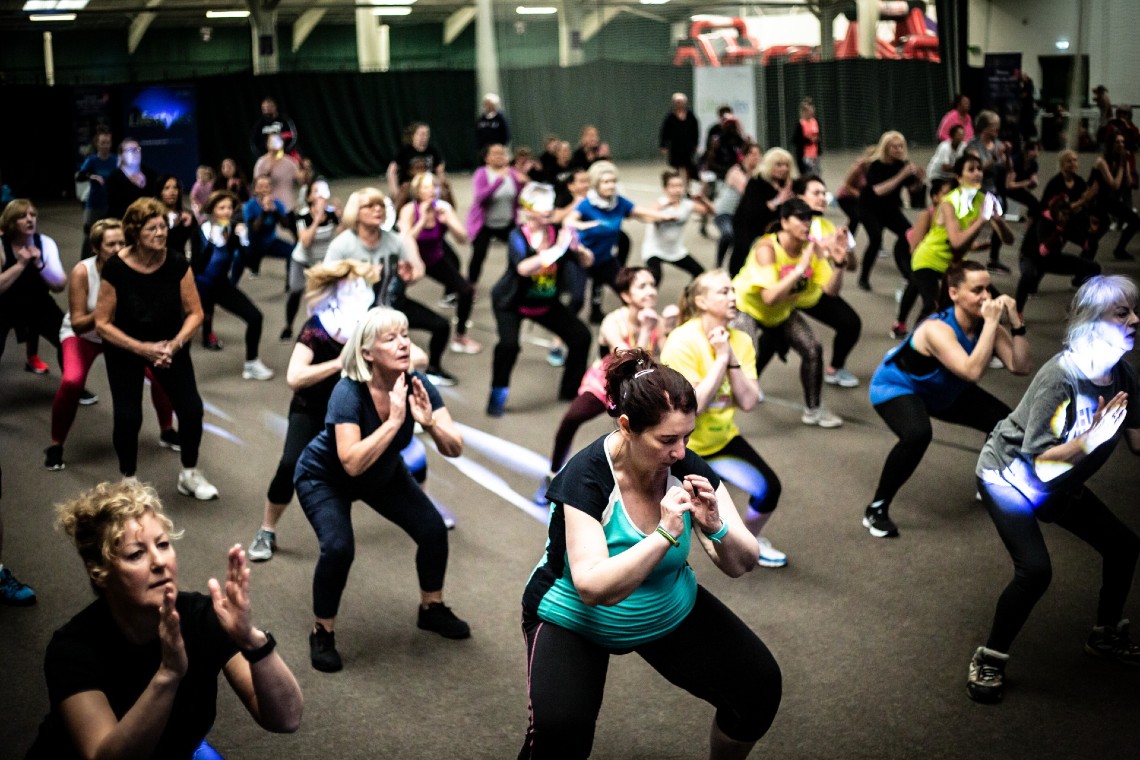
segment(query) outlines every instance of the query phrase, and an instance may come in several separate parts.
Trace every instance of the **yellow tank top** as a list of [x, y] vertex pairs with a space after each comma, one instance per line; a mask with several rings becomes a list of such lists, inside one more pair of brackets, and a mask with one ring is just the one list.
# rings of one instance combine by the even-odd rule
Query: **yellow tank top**
[[[786, 321], [794, 309], [810, 308], [820, 301], [824, 287], [832, 278], [832, 267], [826, 260], [816, 257], [794, 288], [793, 297], [774, 304], [766, 304], [760, 295], [764, 288], [775, 286], [787, 271], [795, 267], [799, 259], [791, 257], [779, 243], [777, 235], [773, 233], [760, 238], [749, 253], [747, 261], [733, 281], [739, 310], [751, 316], [766, 327], [774, 327]], [[769, 241], [775, 253], [775, 263], [763, 265], [756, 262], [755, 255], [756, 247], [763, 241]]]
[[[960, 229], [968, 228], [979, 216], [986, 194], [979, 190], [960, 187], [946, 194], [931, 220], [930, 229], [916, 248], [912, 256], [912, 269], [930, 269], [944, 274], [954, 260], [954, 253], [950, 244], [947, 230], [939, 221], [941, 217], [940, 210], [942, 204], [949, 203], [954, 210]], [[971, 199], [966, 192], [976, 192]]]

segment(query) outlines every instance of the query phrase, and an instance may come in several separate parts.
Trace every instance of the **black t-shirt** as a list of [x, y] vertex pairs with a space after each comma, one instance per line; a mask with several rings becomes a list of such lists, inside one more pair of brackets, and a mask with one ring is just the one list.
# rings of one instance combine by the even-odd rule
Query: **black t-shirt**
[[733, 218], [734, 246], [734, 259], [743, 260], [743, 256], [751, 247], [755, 239], [766, 233], [769, 226], [778, 219], [778, 210], [771, 209], [768, 205], [778, 194], [777, 187], [761, 177], [756, 177], [749, 180]]
[[[331, 394], [341, 377], [340, 373], [335, 373], [313, 385], [301, 389], [295, 392], [289, 408], [289, 413], [301, 413], [324, 419]], [[306, 321], [297, 340], [298, 343], [307, 347], [313, 352], [312, 364], [318, 364], [335, 359], [340, 355], [344, 346], [329, 335], [315, 314]]]
[[871, 163], [867, 171], [866, 184], [862, 191], [861, 202], [877, 208], [901, 207], [901, 192], [906, 182], [900, 182], [891, 192], [881, 195], [875, 194], [873, 187], [893, 178], [907, 166], [905, 162], [899, 161], [888, 163], [877, 160]]
[[[337, 424], [351, 423], [359, 426], [362, 440], [376, 431], [382, 423], [367, 384], [342, 377], [334, 388], [329, 401], [323, 430], [308, 445], [298, 461], [298, 472], [327, 483], [349, 495], [364, 494], [374, 495], [381, 492], [396, 473], [405, 467], [400, 452], [410, 443], [414, 429], [414, 420], [409, 409], [399, 430], [380, 457], [361, 475], [352, 478], [344, 469], [338, 456], [335, 429]], [[426, 375], [414, 372], [426, 389], [433, 411], [444, 406], [442, 399]], [[409, 379], [408, 387], [409, 407], [412, 387]]]
[[113, 324], [129, 336], [139, 341], [159, 341], [173, 339], [181, 328], [185, 319], [181, 297], [181, 282], [190, 265], [183, 256], [166, 254], [163, 264], [152, 273], [144, 274], [133, 269], [117, 256], [110, 259], [103, 265], [102, 280], [114, 287], [116, 294], [116, 306]]
[[426, 162], [426, 171], [430, 173], [435, 172], [437, 167], [445, 162], [441, 152], [430, 143], [424, 151], [419, 151], [409, 144], [404, 144], [399, 149], [394, 160], [398, 169], [398, 183], [409, 182], [412, 178], [410, 168], [412, 160], [419, 158]]
[[[104, 694], [116, 718], [121, 720], [147, 687], [161, 663], [161, 644], [158, 638], [141, 646], [129, 642], [116, 625], [105, 600], [99, 598], [55, 632], [47, 649], [44, 666], [51, 708], [27, 757], [55, 760], [80, 756], [71, 743], [59, 709], [60, 704], [69, 697], [88, 691], [99, 691]], [[179, 592], [176, 603], [188, 661], [188, 669], [177, 690], [166, 727], [152, 756], [156, 758], [190, 758], [215, 721], [218, 674], [239, 649], [219, 625], [210, 597], [194, 592]]]
[[1072, 187], [1066, 187], [1063, 174], [1057, 173], [1046, 185], [1042, 195], [1043, 205], [1048, 205], [1049, 201], [1058, 196], [1063, 195], [1069, 200], [1070, 204], [1078, 202], [1087, 189], [1087, 183], [1080, 177], [1074, 174]]
[[130, 205], [135, 201], [141, 198], [157, 198], [160, 193], [159, 178], [156, 172], [148, 167], [142, 166], [140, 170], [144, 177], [145, 184], [141, 188], [131, 181], [121, 169], [115, 170], [107, 180], [106, 185], [108, 200], [107, 217], [121, 219]]

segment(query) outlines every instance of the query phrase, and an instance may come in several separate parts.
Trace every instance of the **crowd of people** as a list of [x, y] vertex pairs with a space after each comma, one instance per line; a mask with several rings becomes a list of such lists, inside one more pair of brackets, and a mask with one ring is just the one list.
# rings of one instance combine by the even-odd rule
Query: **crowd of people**
[[[716, 706], [709, 757], [744, 757], [769, 728], [781, 703], [780, 666], [750, 627], [698, 583], [687, 558], [694, 542], [728, 576], [790, 564], [765, 533], [782, 494], [781, 479], [734, 422], [765, 400], [759, 379], [774, 356], [798, 355], [803, 425], [834, 430], [845, 421], [826, 407], [822, 395], [868, 385], [870, 405], [898, 439], [860, 519], [875, 539], [901, 535], [889, 509], [932, 441], [931, 418], [972, 428], [986, 436], [977, 465], [977, 490], [1014, 562], [1014, 577], [999, 599], [991, 633], [968, 664], [968, 694], [980, 703], [1000, 700], [1013, 640], [1051, 579], [1049, 559], [1037, 522], [1054, 522], [1089, 543], [1105, 557], [1104, 583], [1088, 653], [1140, 665], [1123, 610], [1140, 549], [1140, 539], [1083, 485], [1121, 440], [1140, 455], [1140, 402], [1135, 374], [1126, 360], [1138, 325], [1136, 284], [1093, 261], [1111, 224], [1120, 226], [1113, 259], [1125, 261], [1140, 219], [1133, 207], [1135, 136], [1110, 128], [1088, 182], [1076, 173], [1077, 154], [1067, 151], [1039, 197], [1038, 143], [1005, 141], [999, 116], [959, 96], [935, 132], [940, 142], [926, 170], [909, 160], [907, 136], [889, 130], [850, 167], [835, 200], [847, 222], [826, 219], [832, 201], [820, 173], [826, 115], [802, 102], [792, 151], [752, 141], [726, 105], [704, 140], [684, 93], [675, 93], [658, 135], [665, 168], [658, 201], [641, 205], [622, 194], [619, 168], [595, 126], [584, 125], [577, 146], [551, 135], [538, 158], [516, 147], [499, 96], [487, 94], [475, 128], [481, 159], [465, 216], [452, 197], [445, 159], [422, 121], [411, 124], [380, 188], [361, 186], [342, 203], [307, 159], [295, 125], [267, 98], [251, 138], [257, 155], [251, 182], [232, 157], [198, 170], [191, 190], [145, 165], [138, 140], [99, 131], [78, 176], [92, 183], [82, 213], [87, 246], [69, 274], [32, 201], [15, 198], [0, 214], [0, 353], [11, 330], [27, 345], [27, 371], [48, 372], [36, 349], [40, 337], [57, 348], [60, 376], [43, 466], [59, 472], [78, 406], [98, 401], [85, 385], [97, 356], [104, 355], [113, 411], [111, 436], [122, 480], [100, 484], [58, 508], [60, 525], [75, 543], [98, 600], [54, 634], [45, 659], [51, 706], [30, 757], [105, 754], [200, 758], [214, 716], [217, 674], [222, 670], [255, 720], [269, 731], [293, 731], [301, 721], [301, 691], [268, 635], [250, 623], [248, 563], [273, 559], [281, 517], [295, 495], [320, 544], [312, 585], [311, 666], [324, 673], [343, 669], [334, 626], [355, 553], [351, 505], [360, 500], [405, 531], [416, 545], [417, 627], [451, 640], [472, 631], [443, 601], [451, 518], [424, 493], [423, 435], [445, 458], [462, 455], [465, 440], [436, 387], [479, 383], [460, 358], [483, 351], [468, 329], [488, 253], [496, 240], [506, 247], [506, 267], [488, 290], [497, 335], [485, 411], [492, 419], [507, 415], [522, 326], [528, 319], [556, 336], [547, 360], [562, 370], [555, 400], [568, 403], [534, 502], [549, 509], [548, 544], [522, 595], [530, 717], [520, 757], [589, 756], [610, 654], [635, 651], [669, 680]], [[179, 537], [153, 489], [139, 482], [138, 455], [144, 379], [158, 415], [161, 445], [180, 454], [176, 491], [197, 500], [220, 498], [199, 465], [204, 413], [190, 348], [224, 350], [212, 325], [219, 306], [245, 323], [242, 379], [268, 382], [278, 374], [259, 359], [265, 316], [240, 282], [260, 275], [265, 257], [284, 260], [287, 292], [281, 340], [294, 344], [284, 378], [292, 394], [284, 445], [252, 544], [229, 551], [225, 581], [210, 580], [208, 596], [180, 590], [172, 541]], [[1069, 275], [1076, 290], [1062, 350], [1040, 369], [1013, 410], [978, 385], [989, 368], [1031, 373], [1025, 306], [1046, 272]], [[905, 281], [890, 334], [901, 341], [866, 380], [848, 370], [864, 321], [842, 292], [847, 272], [868, 292], [885, 231], [893, 234], [893, 261]], [[998, 293], [990, 274], [1010, 272], [999, 251], [1017, 240], [1006, 210], [1012, 199], [1025, 208], [1016, 296]], [[17, 606], [35, 603], [35, 592], [0, 563], [0, 601]], [[605, 412], [616, 429], [572, 453], [578, 427]], [[694, 252], [683, 241], [687, 224], [712, 218], [719, 239]], [[677, 305], [658, 302], [664, 262], [688, 279]], [[427, 275], [445, 289], [436, 306], [412, 299], [413, 284]], [[637, 266], [624, 225], [629, 218], [646, 226]], [[835, 332], [829, 352], [814, 332], [813, 321]], [[612, 290], [621, 305], [606, 315], [603, 287]], [[743, 491], [748, 505], [737, 510], [726, 483]], [[130, 660], [130, 679], [108, 666]]]

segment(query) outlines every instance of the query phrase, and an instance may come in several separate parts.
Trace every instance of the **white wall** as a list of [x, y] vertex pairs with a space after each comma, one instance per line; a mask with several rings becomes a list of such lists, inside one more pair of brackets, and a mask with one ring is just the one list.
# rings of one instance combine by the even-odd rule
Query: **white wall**
[[[966, 44], [981, 48], [981, 54], [968, 56], [970, 65], [981, 66], [984, 62], [984, 53], [1019, 52], [1023, 54], [1023, 67], [1038, 85], [1042, 82], [1038, 56], [1065, 54], [1056, 48], [1057, 39], [1066, 38], [1072, 43], [1069, 52], [1076, 50], [1079, 3], [1075, 0], [969, 0], [969, 25]], [[1085, 0], [1086, 14], [1081, 47], [1090, 60], [1090, 87], [1101, 83], [1108, 87], [1113, 103], [1140, 104], [1140, 44], [1135, 31], [1140, 20], [1140, 4], [1133, 0]]]

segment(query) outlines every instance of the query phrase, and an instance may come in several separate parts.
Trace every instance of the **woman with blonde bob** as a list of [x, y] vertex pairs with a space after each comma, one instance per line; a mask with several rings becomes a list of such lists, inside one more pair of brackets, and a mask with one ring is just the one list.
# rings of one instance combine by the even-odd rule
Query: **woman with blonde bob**
[[404, 530], [417, 543], [416, 564], [421, 592], [417, 626], [451, 639], [468, 638], [470, 628], [443, 603], [442, 590], [448, 555], [447, 529], [442, 517], [409, 473], [400, 453], [412, 439], [414, 423], [419, 423], [445, 457], [458, 457], [463, 451], [463, 439], [438, 393], [424, 373], [412, 372], [407, 317], [392, 308], [372, 308], [357, 325], [342, 354], [343, 376], [331, 392], [323, 430], [307, 445], [296, 466], [295, 487], [301, 507], [317, 534], [321, 549], [313, 579], [313, 607], [316, 620], [309, 640], [313, 668], [326, 672], [339, 671], [343, 664], [335, 646], [334, 626], [340, 600], [354, 557], [355, 544], [351, 516], [352, 502], [360, 500]]
[[911, 225], [901, 211], [901, 192], [904, 187], [922, 185], [926, 171], [908, 159], [907, 140], [899, 131], [888, 131], [883, 134], [874, 153], [866, 175], [866, 183], [861, 192], [859, 218], [865, 227], [868, 235], [868, 245], [864, 252], [858, 284], [861, 290], [870, 291], [870, 276], [882, 244], [883, 229], [888, 229], [896, 235], [894, 250], [895, 263], [903, 277], [908, 280], [911, 272], [909, 244], [905, 236]]
[[252, 626], [250, 598], [250, 575], [243, 550], [237, 544], [228, 550], [225, 579], [209, 579], [209, 595], [178, 590], [178, 564], [172, 541], [181, 536], [165, 513], [155, 489], [132, 480], [101, 484], [58, 507], [58, 526], [74, 541], [97, 599], [53, 634], [44, 659], [51, 708], [28, 758], [103, 757], [146, 757], [183, 758], [216, 756], [204, 740], [216, 719], [217, 675], [221, 672], [258, 725], [272, 732], [291, 733], [299, 728], [303, 706], [302, 692], [289, 668], [276, 651], [273, 635]]
[[733, 217], [733, 248], [728, 266], [729, 276], [735, 276], [743, 266], [756, 239], [767, 232], [769, 227], [779, 219], [778, 209], [781, 204], [793, 197], [792, 182], [799, 177], [792, 154], [782, 148], [771, 148], [761, 157], [756, 176], [749, 179]]

